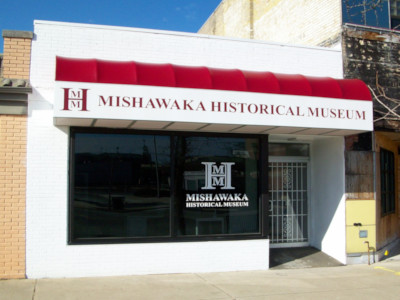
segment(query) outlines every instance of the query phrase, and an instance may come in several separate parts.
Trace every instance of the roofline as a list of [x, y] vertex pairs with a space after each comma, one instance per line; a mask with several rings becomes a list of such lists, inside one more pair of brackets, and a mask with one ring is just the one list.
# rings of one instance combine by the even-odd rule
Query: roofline
[[188, 32], [174, 31], [154, 29], [149, 29], [134, 27], [117, 26], [107, 25], [101, 25], [80, 23], [64, 22], [54, 21], [38, 20], [34, 20], [34, 27], [36, 24], [53, 25], [59, 26], [78, 27], [82, 27], [96, 29], [101, 29], [114, 30], [136, 32], [165, 35], [188, 37], [209, 39], [229, 41], [236, 42], [240, 42], [271, 45], [284, 47], [299, 48], [320, 50], [324, 51], [333, 52], [341, 52], [341, 49], [330, 48], [314, 46], [310, 46], [293, 44], [288, 44], [275, 42], [258, 40], [251, 39], [237, 38], [219, 36], [202, 34]]
[[2, 30], [2, 34], [3, 38], [21, 38], [32, 39], [33, 37], [33, 32], [29, 31], [11, 30]]

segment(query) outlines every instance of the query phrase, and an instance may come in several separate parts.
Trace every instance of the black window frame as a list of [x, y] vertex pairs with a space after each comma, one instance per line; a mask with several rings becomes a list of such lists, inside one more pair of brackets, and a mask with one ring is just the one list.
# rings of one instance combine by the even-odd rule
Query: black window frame
[[381, 211], [381, 215], [384, 216], [395, 213], [396, 211], [396, 188], [395, 181], [396, 183], [395, 164], [395, 156], [393, 152], [383, 148], [380, 148], [380, 185]]
[[[141, 130], [102, 128], [74, 127], [70, 127], [69, 144], [69, 165], [68, 188], [68, 219], [67, 230], [68, 228], [67, 241], [67, 245], [104, 244], [143, 243], [178, 242], [209, 241], [243, 240], [254, 239], [268, 239], [268, 217], [269, 211], [268, 207], [269, 203], [268, 198], [268, 135], [250, 134], [216, 133], [183, 132], [167, 131]], [[174, 211], [175, 191], [171, 188], [170, 205], [170, 235], [163, 237], [130, 237], [122, 238], [118, 237], [114, 238], [88, 238], [74, 239], [72, 232], [74, 224], [73, 211], [74, 188], [73, 184], [74, 180], [74, 163], [75, 143], [74, 141], [76, 133], [87, 133], [128, 134], [169, 136], [171, 140], [171, 170], [171, 187], [174, 187], [174, 178], [173, 174], [175, 166], [174, 153], [174, 137], [181, 136], [230, 137], [251, 138], [255, 138], [259, 140], [259, 155], [258, 168], [259, 172], [258, 181], [258, 194], [259, 208], [258, 217], [260, 229], [258, 233], [242, 234], [228, 234], [201, 236], [176, 236], [173, 229], [175, 225]]]

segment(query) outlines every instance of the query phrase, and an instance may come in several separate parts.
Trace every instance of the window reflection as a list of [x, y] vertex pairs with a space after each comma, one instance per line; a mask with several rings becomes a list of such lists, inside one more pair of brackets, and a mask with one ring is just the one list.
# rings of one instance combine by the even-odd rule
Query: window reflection
[[166, 136], [120, 134], [109, 134], [75, 133], [74, 174], [73, 228], [73, 238], [124, 237], [169, 236], [170, 182], [170, 138]]
[[[202, 236], [260, 234], [259, 159], [259, 138], [139, 134], [122, 131], [122, 133], [90, 132], [79, 128], [72, 130], [72, 139], [70, 235], [71, 241], [103, 240], [158, 237], [179, 238]], [[213, 198], [204, 202], [201, 197]]]
[[[257, 139], [245, 138], [199, 137], [178, 137], [176, 141], [176, 171], [175, 175], [176, 183], [176, 201], [175, 206], [176, 224], [175, 235], [182, 236], [259, 233], [258, 172], [259, 143]], [[216, 172], [206, 184], [206, 165]], [[227, 180], [232, 181], [227, 185]], [[209, 169], [210, 175], [213, 171]]]
[[294, 144], [288, 143], [270, 143], [268, 146], [269, 155], [272, 156], [294, 156], [305, 157], [309, 157], [310, 149], [310, 148], [309, 144], [304, 144], [298, 143]]
[[375, 27], [390, 28], [389, 24], [390, 20], [389, 1], [387, 0], [342, 0], [342, 13], [343, 23], [350, 23], [354, 24], [371, 26]]

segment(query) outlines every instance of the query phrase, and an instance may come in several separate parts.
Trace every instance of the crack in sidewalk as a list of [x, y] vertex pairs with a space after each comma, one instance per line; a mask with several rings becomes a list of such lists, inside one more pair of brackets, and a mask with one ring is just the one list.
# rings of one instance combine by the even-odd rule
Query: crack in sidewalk
[[[231, 299], [234, 300], [237, 298], [227, 292], [223, 289], [215, 284], [209, 281], [205, 278], [200, 275], [201, 274], [195, 273], [195, 275], [201, 279], [206, 283], [220, 291]], [[213, 298], [216, 299], [223, 299], [221, 298]]]

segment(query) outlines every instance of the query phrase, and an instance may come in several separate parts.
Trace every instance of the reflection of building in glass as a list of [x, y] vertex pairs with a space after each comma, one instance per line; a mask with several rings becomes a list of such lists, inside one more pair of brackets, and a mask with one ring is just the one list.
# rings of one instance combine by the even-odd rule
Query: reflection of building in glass
[[390, 19], [389, 0], [342, 0], [342, 9], [343, 23], [349, 23], [361, 25], [372, 26], [386, 28], [390, 28]]
[[[168, 215], [170, 204], [169, 164], [162, 158], [163, 163], [151, 160], [152, 154], [158, 149], [165, 152], [168, 139], [161, 137], [153, 139], [152, 147], [147, 147], [143, 139], [143, 147], [140, 142], [131, 143], [140, 140], [141, 135], [118, 135], [118, 141], [115, 145], [132, 143], [135, 153], [119, 153], [120, 146], [111, 146], [114, 137], [108, 134], [93, 133], [96, 137], [96, 146], [84, 145], [91, 142], [90, 133], [76, 133], [75, 144], [77, 149], [92, 149], [93, 153], [85, 152], [76, 153], [74, 157], [74, 191], [73, 220], [74, 224], [71, 239], [94, 238], [105, 238], [110, 237], [119, 238], [150, 235], [154, 236], [165, 235], [169, 232], [168, 227], [164, 222], [168, 222]], [[165, 155], [160, 152], [156, 157]], [[108, 153], [105, 149], [112, 149]], [[133, 222], [138, 222], [134, 227]], [[158, 148], [154, 145], [160, 144]]]
[[184, 174], [185, 190], [190, 191], [200, 191], [201, 187], [204, 187], [205, 181], [205, 172], [203, 171], [185, 171]]
[[398, 0], [390, 0], [390, 6], [391, 24], [391, 28], [398, 30], [399, 29], [400, 21], [400, 1]]

